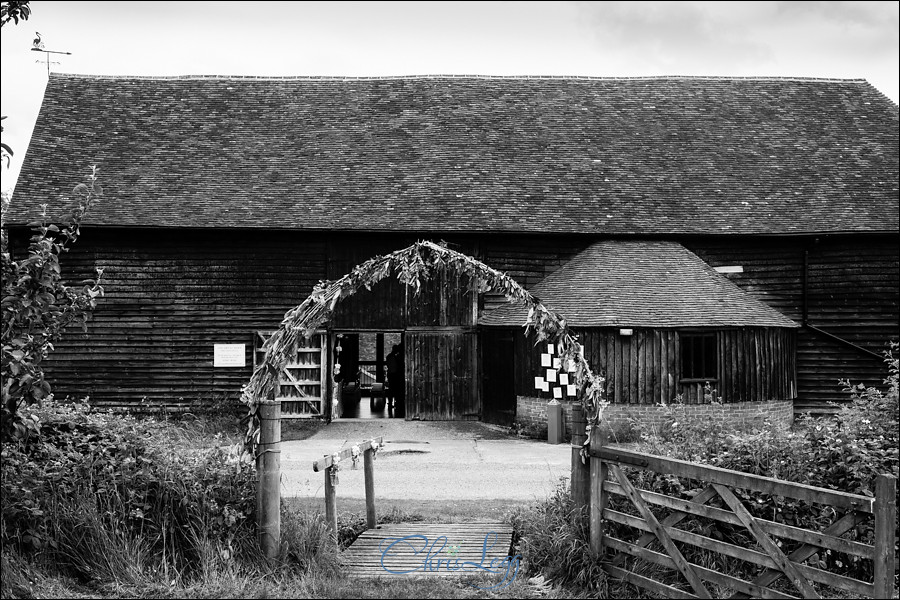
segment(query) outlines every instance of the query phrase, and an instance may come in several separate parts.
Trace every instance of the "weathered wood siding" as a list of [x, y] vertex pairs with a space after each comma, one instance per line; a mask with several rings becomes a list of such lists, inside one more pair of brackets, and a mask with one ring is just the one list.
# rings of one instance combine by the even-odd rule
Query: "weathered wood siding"
[[[713, 266], [741, 265], [744, 272], [726, 275], [736, 284], [800, 324], [803, 320], [805, 310], [809, 324], [878, 354], [884, 351], [887, 341], [900, 339], [900, 238], [896, 235], [857, 235], [794, 238], [682, 240], [684, 244]], [[837, 380], [844, 379], [879, 386], [886, 375], [886, 367], [882, 360], [856, 350], [808, 328], [798, 331], [797, 347], [798, 397], [796, 404], [798, 410], [825, 406], [828, 401], [840, 401], [848, 399]], [[806, 293], [804, 299], [804, 264], [808, 265], [806, 276]]]
[[[83, 237], [63, 259], [64, 271], [71, 282], [92, 276], [95, 266], [103, 267], [107, 296], [101, 300], [87, 335], [72, 330], [45, 363], [57, 394], [92, 398], [113, 405], [132, 405], [145, 398], [173, 403], [234, 397], [250, 375], [254, 333], [278, 325], [286, 310], [300, 303], [319, 280], [338, 277], [366, 258], [406, 246], [415, 239], [387, 234], [170, 230], [105, 230], [86, 228]], [[807, 266], [805, 305], [809, 323], [877, 353], [889, 339], [900, 338], [900, 238], [896, 234], [783, 238], [699, 237], [678, 240], [714, 266], [741, 265], [744, 272], [726, 275], [739, 286], [800, 323], [804, 313], [804, 254]], [[332, 327], [351, 329], [403, 329], [408, 325], [436, 327], [471, 326], [470, 295], [417, 296], [411, 321], [407, 312], [407, 290], [393, 279], [341, 302]], [[886, 371], [883, 362], [806, 328], [797, 333], [798, 407], [847, 398], [837, 380], [841, 378], [880, 385]], [[492, 267], [508, 272], [521, 283], [531, 287], [597, 238], [579, 237], [491, 235], [472, 235], [452, 247], [475, 254]], [[247, 343], [247, 368], [212, 368], [213, 343]], [[517, 360], [517, 390], [532, 392], [533, 374], [523, 375], [524, 364]], [[488, 294], [484, 301], [485, 309], [505, 299]], [[15, 231], [14, 244], [21, 251], [27, 236]], [[445, 290], [462, 290], [464, 286], [448, 281], [439, 284]], [[649, 382], [652, 396], [663, 382]]]
[[[286, 310], [300, 303], [325, 274], [326, 245], [324, 238], [299, 233], [186, 231], [176, 232], [111, 231], [85, 228], [82, 238], [63, 259], [65, 277], [76, 282], [91, 275], [96, 267], [102, 267], [105, 296], [99, 302], [86, 334], [72, 328], [45, 362], [56, 396], [90, 397], [94, 403], [115, 406], [139, 406], [142, 399], [171, 405], [234, 400], [252, 372], [255, 332], [275, 329]], [[246, 367], [213, 368], [214, 343], [246, 343]]]
[[[331, 321], [330, 327], [345, 329], [402, 329], [406, 322], [406, 287], [393, 275], [378, 283], [369, 290], [364, 289], [340, 302]], [[329, 238], [327, 260], [327, 278], [332, 281], [347, 274], [356, 266], [375, 256], [387, 254], [407, 246], [416, 240], [403, 238], [392, 239], [381, 236], [357, 236], [335, 235]]]
[[[418, 293], [397, 280], [395, 274], [373, 286], [371, 290], [361, 290], [338, 305], [330, 326], [340, 329], [367, 329], [398, 330], [410, 326], [418, 327], [475, 326], [477, 301], [468, 290], [468, 279], [455, 273], [441, 272], [433, 279], [425, 281]], [[382, 236], [333, 236], [328, 247], [328, 278], [333, 280], [347, 274], [357, 265], [375, 256], [387, 254], [416, 242], [413, 238], [394, 238]], [[470, 244], [454, 244], [454, 249], [471, 253]]]
[[[520, 284], [529, 289], [590, 245], [595, 240], [582, 237], [538, 237], [510, 236], [488, 237], [478, 245], [479, 252], [478, 257], [489, 266], [506, 273], [512, 277]], [[506, 303], [506, 299], [501, 293], [489, 292], [483, 296], [483, 310], [490, 310], [494, 307]]]
[[[634, 329], [631, 336], [621, 336], [617, 329], [597, 328], [578, 331], [579, 337], [585, 348], [585, 354], [594, 372], [605, 373], [610, 402], [624, 404], [647, 404], [670, 403], [680, 394], [685, 404], [703, 403], [703, 382], [684, 382], [681, 378], [681, 337], [685, 332], [672, 329]], [[724, 402], [779, 400], [792, 399], [796, 389], [795, 332], [788, 329], [736, 328], [715, 331], [718, 358], [716, 379], [710, 382]], [[535, 396], [534, 377], [542, 374], [540, 360], [543, 344], [534, 347], [534, 341], [519, 335], [516, 342], [517, 358], [517, 394]]]
[[474, 293], [469, 290], [469, 281], [467, 276], [444, 271], [438, 273], [435, 277], [423, 283], [419, 293], [405, 285], [406, 311], [406, 323], [408, 327], [442, 327], [455, 326], [474, 327], [477, 319], [477, 299]]
[[442, 330], [409, 330], [406, 334], [406, 418], [428, 420], [478, 420], [481, 416], [480, 387], [477, 368], [478, 360], [478, 339], [475, 330], [453, 329]]

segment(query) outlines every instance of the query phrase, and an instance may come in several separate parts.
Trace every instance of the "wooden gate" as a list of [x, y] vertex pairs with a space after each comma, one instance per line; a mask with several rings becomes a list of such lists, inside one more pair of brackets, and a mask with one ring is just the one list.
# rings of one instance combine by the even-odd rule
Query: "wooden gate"
[[[318, 418], [326, 416], [328, 392], [328, 364], [327, 335], [323, 332], [318, 332], [310, 339], [300, 336], [297, 344], [293, 350], [292, 359], [283, 367], [274, 398], [281, 402], [281, 418]], [[264, 361], [263, 343], [275, 332], [257, 332], [254, 356], [254, 369]]]
[[[631, 451], [623, 447], [603, 446], [591, 450], [591, 544], [605, 554], [604, 568], [610, 575], [669, 598], [751, 597], [778, 598], [819, 598], [821, 586], [868, 597], [891, 598], [895, 571], [896, 479], [886, 475], [878, 477], [874, 498], [815, 487]], [[787, 523], [783, 513], [764, 518], [747, 509], [762, 495], [782, 500], [776, 504], [786, 506], [784, 498], [814, 505], [830, 523], [820, 532]], [[872, 561], [873, 582], [863, 581], [839, 573], [844, 567], [859, 561]], [[641, 489], [634, 483], [647, 474], [665, 477], [672, 491], [666, 494]], [[847, 538], [861, 531], [874, 532], [873, 545]], [[676, 493], [683, 481], [692, 487], [687, 494]], [[602, 517], [603, 525], [594, 529], [596, 513]], [[676, 587], [678, 579], [687, 584], [687, 589]]]
[[477, 420], [482, 412], [477, 377], [477, 335], [475, 331], [464, 328], [454, 328], [438, 329], [430, 328], [426, 330], [407, 329], [405, 336], [406, 419], [437, 420]]

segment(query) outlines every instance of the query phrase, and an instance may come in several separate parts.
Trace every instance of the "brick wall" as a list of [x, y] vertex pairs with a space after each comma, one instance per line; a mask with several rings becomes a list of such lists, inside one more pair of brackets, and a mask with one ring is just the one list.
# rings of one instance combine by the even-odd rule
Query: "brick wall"
[[[658, 405], [635, 405], [611, 404], [604, 412], [604, 417], [613, 427], [634, 420], [644, 427], [657, 427], [663, 425], [668, 419], [713, 420], [731, 424], [739, 428], [745, 428], [762, 425], [766, 418], [774, 424], [790, 427], [793, 421], [793, 402], [789, 400], [775, 400], [762, 402], [740, 402], [724, 404], [703, 404], [691, 405], [681, 404], [669, 405], [668, 409]], [[523, 396], [517, 396], [517, 406], [516, 421], [523, 424], [547, 424], [547, 399]], [[572, 401], [562, 401], [566, 431], [566, 438], [570, 439], [572, 428]]]

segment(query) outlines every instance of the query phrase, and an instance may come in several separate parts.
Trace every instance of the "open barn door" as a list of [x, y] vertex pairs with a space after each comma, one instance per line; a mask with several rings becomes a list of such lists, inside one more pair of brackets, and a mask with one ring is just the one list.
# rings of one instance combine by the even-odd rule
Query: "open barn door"
[[[324, 418], [329, 407], [327, 403], [328, 391], [328, 364], [327, 335], [323, 332], [318, 332], [308, 339], [301, 336], [292, 351], [292, 358], [284, 367], [280, 374], [276, 391], [276, 400], [281, 401], [281, 415], [283, 419], [292, 418]], [[263, 362], [264, 354], [262, 347], [264, 343], [273, 332], [257, 332], [254, 356], [254, 369]]]
[[437, 420], [478, 420], [481, 413], [481, 403], [477, 378], [477, 335], [475, 331], [462, 328], [430, 328], [426, 330], [407, 329], [405, 337], [406, 419]]

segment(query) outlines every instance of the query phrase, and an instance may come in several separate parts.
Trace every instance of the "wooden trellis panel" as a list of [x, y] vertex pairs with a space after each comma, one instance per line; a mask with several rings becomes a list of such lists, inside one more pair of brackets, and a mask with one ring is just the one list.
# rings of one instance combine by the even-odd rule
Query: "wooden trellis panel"
[[[325, 332], [318, 332], [310, 338], [299, 336], [297, 344], [293, 350], [292, 358], [281, 371], [275, 399], [281, 401], [281, 415], [282, 419], [295, 418], [320, 418], [325, 416], [328, 394], [328, 363], [327, 336]], [[264, 360], [263, 345], [273, 332], [261, 332], [257, 332], [254, 356], [254, 369]]]

